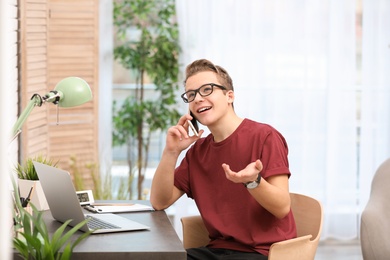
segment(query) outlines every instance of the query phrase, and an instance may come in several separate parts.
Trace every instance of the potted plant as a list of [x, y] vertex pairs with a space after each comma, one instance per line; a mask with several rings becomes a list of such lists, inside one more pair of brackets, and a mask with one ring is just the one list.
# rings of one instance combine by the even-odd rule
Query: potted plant
[[43, 156], [44, 155], [38, 155], [38, 156], [27, 158], [23, 164], [18, 163], [15, 167], [15, 171], [17, 175], [18, 181], [18, 187], [19, 193], [22, 198], [26, 198], [29, 197], [31, 203], [39, 210], [45, 210], [50, 209], [47, 202], [43, 191], [36, 171], [33, 164], [33, 161], [39, 162], [45, 164], [52, 166], [56, 166], [58, 162], [54, 162], [53, 160]]
[[[175, 0], [157, 1], [131, 0], [114, 1], [114, 24], [116, 31], [116, 45], [114, 49], [114, 57], [125, 68], [134, 73], [136, 86], [135, 94], [128, 97], [118, 109], [114, 101], [113, 122], [113, 145], [126, 145], [127, 151], [127, 163], [129, 167], [129, 195], [132, 196], [132, 181], [134, 177], [134, 169], [138, 172], [137, 177], [138, 181], [137, 188], [138, 199], [143, 199], [142, 186], [148, 161], [148, 154], [151, 137], [151, 133], [166, 129], [170, 125], [175, 124], [179, 116], [175, 98], [178, 87], [179, 61], [179, 49], [178, 26], [175, 19]], [[147, 99], [144, 94], [146, 77], [153, 82], [157, 99]]]
[[52, 236], [50, 236], [43, 218], [43, 212], [38, 210], [33, 204], [23, 207], [19, 194], [15, 188], [16, 185], [14, 184], [15, 193], [14, 208], [14, 231], [13, 244], [20, 257], [27, 260], [33, 259], [38, 260], [51, 259], [66, 260], [71, 259], [71, 257], [74, 247], [91, 234], [92, 231], [83, 233], [74, 242], [72, 238], [74, 233], [87, 223], [88, 219], [80, 223], [66, 232], [65, 230], [68, 224], [71, 220], [67, 221], [60, 226]]

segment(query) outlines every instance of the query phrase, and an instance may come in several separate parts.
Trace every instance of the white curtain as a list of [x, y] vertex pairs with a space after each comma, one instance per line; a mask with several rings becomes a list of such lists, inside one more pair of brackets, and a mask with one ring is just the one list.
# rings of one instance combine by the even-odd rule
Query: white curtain
[[[363, 70], [363, 90], [359, 82], [361, 73], [357, 61], [356, 0], [245, 0], [176, 0], [182, 50], [181, 62], [184, 66], [196, 59], [206, 58], [226, 68], [233, 78], [236, 96], [235, 109], [238, 115], [274, 125], [286, 137], [290, 150], [289, 157], [292, 174], [290, 181], [290, 191], [314, 196], [322, 202], [325, 214], [322, 238], [350, 239], [359, 237], [360, 214], [368, 195], [372, 175], [379, 163], [389, 156], [390, 143], [389, 120], [389, 64], [389, 0], [365, 1], [363, 9], [368, 8], [368, 21], [364, 15]], [[176, 204], [177, 218], [193, 210], [187, 201]], [[369, 154], [358, 153], [364, 151]]]
[[362, 211], [368, 200], [373, 175], [380, 164], [390, 157], [390, 1], [386, 0], [363, 0], [363, 10], [362, 75], [361, 130], [359, 165], [360, 169], [360, 201]]

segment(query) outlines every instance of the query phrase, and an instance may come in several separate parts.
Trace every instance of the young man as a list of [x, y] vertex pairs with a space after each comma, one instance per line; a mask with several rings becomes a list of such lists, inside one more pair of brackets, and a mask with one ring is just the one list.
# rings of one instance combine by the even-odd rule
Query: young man
[[[232, 80], [226, 70], [205, 59], [192, 62], [186, 69], [185, 92], [182, 96], [184, 102], [188, 103], [192, 115], [203, 125], [208, 127], [211, 134], [204, 138], [200, 138], [204, 131], [200, 130], [198, 135], [189, 135], [189, 120], [193, 119], [189, 113], [180, 118], [177, 125], [169, 128], [166, 139], [166, 145], [160, 162], [156, 170], [151, 189], [151, 203], [156, 210], [166, 209], [185, 193], [195, 201], [209, 234], [211, 240], [207, 247], [187, 249], [188, 259], [218, 259], [223, 256], [227, 259], [267, 259], [268, 252], [272, 243], [296, 237], [296, 227], [290, 207], [289, 185], [288, 148], [285, 140], [281, 134], [271, 126], [238, 117], [235, 113], [233, 105], [234, 93]], [[177, 159], [182, 151], [188, 148], [193, 143], [180, 164], [176, 169]]]

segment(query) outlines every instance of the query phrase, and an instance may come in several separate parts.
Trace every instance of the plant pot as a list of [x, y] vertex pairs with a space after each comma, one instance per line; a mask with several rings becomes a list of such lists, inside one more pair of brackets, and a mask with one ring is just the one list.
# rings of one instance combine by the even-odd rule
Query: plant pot
[[39, 181], [37, 180], [32, 180], [18, 179], [18, 184], [20, 195], [20, 197], [26, 198], [28, 195], [30, 191], [31, 187], [34, 187], [30, 199], [30, 203], [31, 203], [40, 211], [48, 210], [49, 208], [48, 204], [41, 185]]

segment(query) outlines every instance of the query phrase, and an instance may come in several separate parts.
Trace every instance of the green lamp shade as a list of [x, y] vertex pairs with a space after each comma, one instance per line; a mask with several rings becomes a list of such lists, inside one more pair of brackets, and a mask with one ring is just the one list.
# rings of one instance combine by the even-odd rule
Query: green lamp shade
[[78, 106], [87, 102], [92, 99], [92, 93], [88, 83], [84, 80], [78, 77], [67, 77], [57, 83], [54, 90], [59, 92], [60, 96], [60, 99], [58, 103], [58, 107], [71, 107]]

